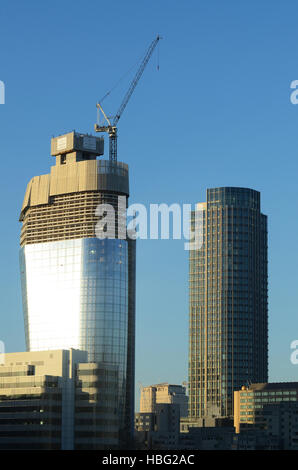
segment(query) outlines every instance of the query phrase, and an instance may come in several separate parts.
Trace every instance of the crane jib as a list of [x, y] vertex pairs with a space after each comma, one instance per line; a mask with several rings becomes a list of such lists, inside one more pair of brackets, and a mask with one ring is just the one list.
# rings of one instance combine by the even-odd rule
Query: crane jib
[[117, 162], [117, 124], [123, 112], [127, 105], [129, 100], [135, 89], [154, 50], [161, 37], [158, 35], [152, 42], [149, 47], [136, 74], [131, 83], [114, 118], [112, 125], [103, 110], [101, 105], [97, 102], [97, 106], [102, 113], [106, 121], [108, 122], [108, 126], [100, 126], [97, 124], [95, 124], [95, 132], [109, 132], [109, 160], [112, 162]]

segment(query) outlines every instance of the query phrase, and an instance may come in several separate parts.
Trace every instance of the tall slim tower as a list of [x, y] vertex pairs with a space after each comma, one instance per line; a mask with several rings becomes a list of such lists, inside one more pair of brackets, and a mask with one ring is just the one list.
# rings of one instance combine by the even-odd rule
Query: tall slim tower
[[[117, 404], [115, 413], [120, 437], [120, 446], [132, 436], [134, 419], [135, 305], [135, 242], [127, 237], [125, 225], [122, 234], [118, 227], [122, 226], [129, 193], [128, 166], [123, 163], [96, 159], [98, 155], [103, 155], [104, 143], [102, 138], [72, 132], [51, 140], [51, 154], [56, 157], [56, 165], [52, 167], [50, 173], [32, 178], [27, 187], [20, 217], [22, 222], [20, 259], [26, 346], [28, 351], [75, 348], [88, 351], [88, 362], [96, 362], [115, 378], [115, 369], [118, 378], [105, 394], [99, 394], [99, 405], [112, 403]], [[99, 238], [96, 229], [99, 219], [97, 209], [100, 204], [108, 204], [115, 209], [115, 234], [113, 238]], [[119, 213], [119, 196], [122, 202], [122, 209]], [[110, 430], [103, 428], [103, 435]]]
[[196, 232], [197, 245], [190, 251], [189, 266], [189, 387], [189, 417], [193, 419], [209, 417], [231, 417], [233, 413], [232, 405], [233, 391], [250, 382], [256, 383], [268, 381], [268, 337], [267, 274], [267, 217], [260, 212], [260, 193], [251, 189], [228, 187], [207, 190], [207, 202], [198, 204], [192, 215], [191, 229]]

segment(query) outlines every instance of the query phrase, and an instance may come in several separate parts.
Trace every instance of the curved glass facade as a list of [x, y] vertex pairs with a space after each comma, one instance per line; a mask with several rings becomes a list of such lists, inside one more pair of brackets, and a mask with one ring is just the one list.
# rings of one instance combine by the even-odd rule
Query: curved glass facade
[[93, 362], [102, 362], [117, 369], [117, 377], [119, 417], [124, 413], [126, 379], [128, 328], [128, 242], [125, 240], [88, 238], [26, 245], [21, 249], [20, 256], [23, 303], [27, 349], [31, 351], [74, 348], [88, 351], [88, 361]]
[[199, 249], [191, 250], [189, 256], [189, 312], [190, 316], [189, 337], [189, 417], [196, 419], [208, 416], [229, 417], [233, 415], [233, 391], [250, 382], [257, 383], [268, 381], [268, 349], [267, 260], [267, 217], [260, 212], [260, 193], [248, 188], [227, 187], [207, 189], [207, 202], [198, 205], [199, 219], [195, 210], [192, 215], [192, 230], [197, 232], [198, 238], [203, 242]]
[[[56, 157], [56, 164], [47, 175], [35, 176], [28, 183], [20, 215], [22, 224], [20, 260], [24, 317], [27, 351], [35, 351], [73, 348], [87, 351], [91, 369], [85, 370], [84, 391], [77, 404], [78, 412], [89, 415], [79, 417], [75, 433], [81, 449], [111, 448], [111, 442], [108, 436], [113, 437], [113, 446], [126, 448], [130, 445], [133, 433], [134, 413], [135, 325], [135, 242], [127, 238], [125, 214], [129, 195], [129, 183], [128, 166], [124, 163], [99, 160], [95, 157], [103, 153], [103, 139], [73, 132], [53, 139], [51, 143], [52, 155]], [[97, 212], [100, 205], [114, 209], [115, 234], [108, 239], [109, 233], [99, 236], [96, 228], [104, 215]], [[62, 141], [66, 145], [58, 148]], [[88, 377], [93, 368], [95, 373]]]

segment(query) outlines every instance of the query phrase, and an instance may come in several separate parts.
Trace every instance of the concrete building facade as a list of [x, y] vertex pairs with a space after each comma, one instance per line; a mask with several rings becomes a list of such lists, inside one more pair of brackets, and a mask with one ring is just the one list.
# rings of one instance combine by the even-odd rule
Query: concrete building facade
[[119, 445], [119, 416], [117, 408], [117, 397], [114, 392], [115, 384], [119, 378], [117, 368], [105, 367], [103, 363], [87, 363], [88, 355], [87, 351], [70, 350], [54, 350], [5, 354], [5, 362], [0, 367], [0, 449], [17, 449], [36, 450], [40, 449], [59, 450], [117, 449]]
[[0, 365], [0, 449], [75, 449], [75, 444], [74, 428], [75, 416], [76, 368], [80, 362], [87, 361], [87, 352], [75, 350], [53, 350], [51, 351], [11, 353], [4, 355], [5, 359], [4, 363]]
[[180, 432], [179, 428], [180, 416], [180, 404], [166, 403], [155, 404], [155, 412], [141, 412], [135, 414], [135, 435], [137, 447], [144, 449], [177, 449], [179, 445], [179, 438]]
[[140, 413], [152, 413], [156, 411], [156, 405], [161, 404], [178, 404], [180, 408], [180, 416], [183, 417], [187, 416], [188, 410], [188, 397], [186, 394], [186, 388], [182, 385], [175, 385], [167, 383], [158, 384], [144, 387], [141, 388], [140, 403]]

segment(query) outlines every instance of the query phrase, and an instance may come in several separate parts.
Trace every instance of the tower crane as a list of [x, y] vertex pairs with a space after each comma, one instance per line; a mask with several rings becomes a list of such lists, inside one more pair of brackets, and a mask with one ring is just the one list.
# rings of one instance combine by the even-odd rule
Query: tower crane
[[107, 132], [109, 135], [109, 160], [114, 163], [117, 162], [117, 125], [120, 118], [123, 112], [127, 105], [129, 100], [135, 89], [153, 52], [161, 37], [158, 35], [152, 42], [149, 47], [140, 65], [138, 70], [131, 83], [115, 116], [111, 122], [107, 116], [99, 102], [96, 105], [98, 109], [102, 114], [107, 124], [101, 127], [99, 124], [95, 124], [94, 128], [96, 132]]

